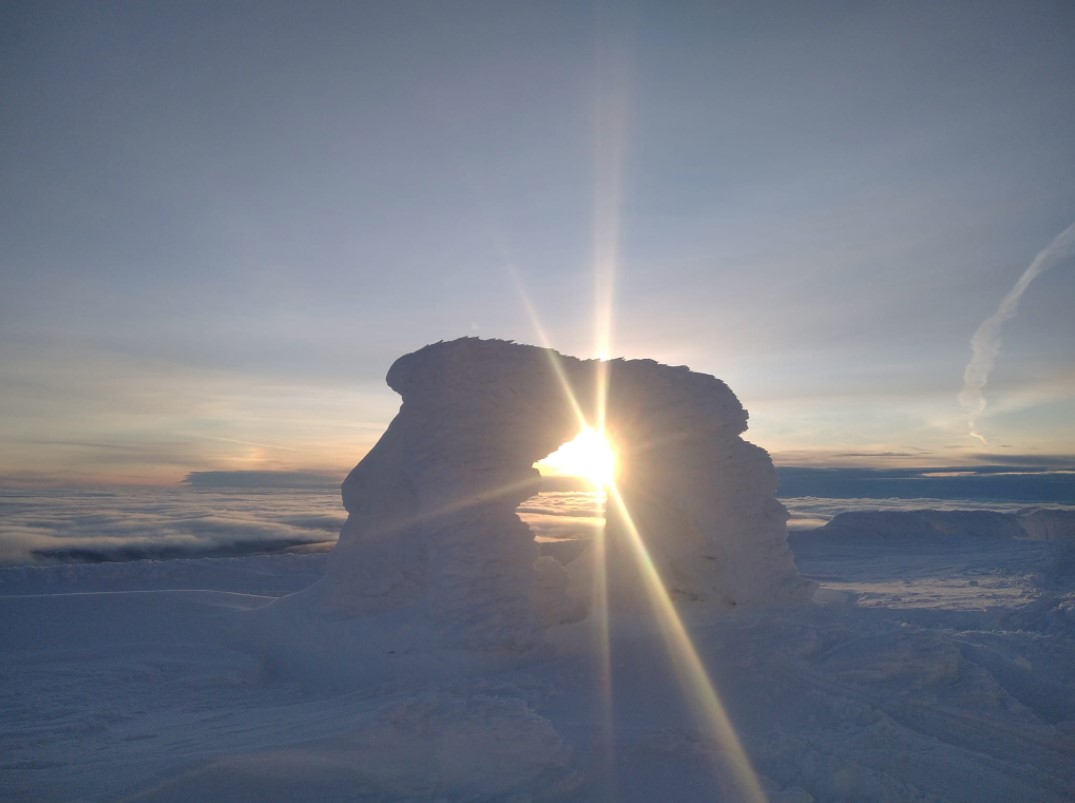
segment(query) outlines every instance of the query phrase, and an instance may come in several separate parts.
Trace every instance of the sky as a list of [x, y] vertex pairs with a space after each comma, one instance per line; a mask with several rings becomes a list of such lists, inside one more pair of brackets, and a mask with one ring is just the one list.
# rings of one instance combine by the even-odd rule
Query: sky
[[1038, 254], [1075, 221], [1075, 6], [1067, 2], [358, 2], [12, 2], [0, 8], [0, 485], [176, 484], [192, 472], [267, 471], [344, 473], [374, 444], [400, 404], [383, 379], [393, 360], [432, 342], [470, 335], [548, 345], [573, 356], [649, 357], [726, 380], [752, 415], [748, 438], [769, 450], [779, 466], [1075, 466], [1075, 258], [1061, 247], [997, 328], [973, 438], [961, 396], [974, 333], [993, 315]]

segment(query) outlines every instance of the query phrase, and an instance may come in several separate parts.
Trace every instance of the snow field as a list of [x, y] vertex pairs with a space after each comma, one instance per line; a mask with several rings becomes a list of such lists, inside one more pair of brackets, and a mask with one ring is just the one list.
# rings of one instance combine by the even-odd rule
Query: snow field
[[[610, 622], [609, 674], [593, 620], [551, 629], [548, 648], [503, 663], [461, 655], [430, 659], [416, 648], [409, 657], [374, 653], [394, 640], [391, 620], [370, 624], [355, 646], [337, 643], [284, 667], [243, 641], [241, 623], [288, 585], [287, 575], [320, 556], [185, 561], [183, 581], [196, 587], [198, 566], [219, 587], [226, 563], [239, 587], [260, 576], [272, 595], [167, 588], [179, 578], [144, 560], [121, 565], [132, 591], [110, 593], [28, 594], [8, 577], [0, 605], [4, 648], [0, 656], [0, 796], [14, 800], [295, 800], [550, 800], [699, 801], [744, 799], [728, 769], [731, 757], [679, 683], [658, 626], [644, 615], [619, 614]], [[774, 800], [1069, 800], [1075, 792], [1075, 568], [1073, 542], [955, 533], [945, 537], [888, 538], [817, 531], [790, 539], [800, 571], [823, 584], [816, 604], [724, 614], [686, 607], [686, 628], [726, 706], [767, 798]], [[94, 573], [122, 571], [114, 564], [61, 567], [71, 588], [92, 586]]]

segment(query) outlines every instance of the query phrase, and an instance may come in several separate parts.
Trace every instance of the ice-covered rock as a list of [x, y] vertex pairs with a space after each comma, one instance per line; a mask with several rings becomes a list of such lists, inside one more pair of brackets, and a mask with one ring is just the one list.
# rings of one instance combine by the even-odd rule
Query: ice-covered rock
[[[559, 563], [539, 560], [532, 533], [516, 514], [516, 507], [539, 490], [539, 475], [533, 465], [580, 432], [579, 410], [589, 417], [606, 395], [606, 431], [618, 450], [620, 493], [661, 577], [674, 598], [726, 606], [790, 602], [807, 598], [814, 588], [796, 572], [786, 541], [786, 512], [774, 497], [778, 481], [768, 453], [740, 438], [748, 416], [728, 386], [713, 377], [647, 360], [581, 360], [547, 349], [501, 341], [466, 338], [432, 345], [396, 360], [387, 375], [388, 384], [402, 396], [403, 406], [380, 440], [343, 482], [343, 499], [349, 515], [322, 582], [281, 605], [302, 605], [335, 620], [412, 609], [425, 623], [428, 643], [461, 648], [524, 649], [540, 641], [541, 624], [571, 611], [572, 605], [552, 598], [568, 585]], [[610, 505], [606, 544], [612, 606], [631, 606], [641, 597], [639, 559], [626, 534], [625, 518]]]

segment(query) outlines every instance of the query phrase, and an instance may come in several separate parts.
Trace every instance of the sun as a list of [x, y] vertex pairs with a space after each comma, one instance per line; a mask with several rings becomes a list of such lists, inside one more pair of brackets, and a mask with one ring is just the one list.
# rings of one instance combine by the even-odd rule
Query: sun
[[585, 427], [574, 439], [563, 444], [557, 451], [540, 461], [540, 465], [554, 474], [582, 477], [595, 486], [603, 488], [611, 484], [615, 476], [616, 458], [614, 450], [606, 437], [591, 427]]

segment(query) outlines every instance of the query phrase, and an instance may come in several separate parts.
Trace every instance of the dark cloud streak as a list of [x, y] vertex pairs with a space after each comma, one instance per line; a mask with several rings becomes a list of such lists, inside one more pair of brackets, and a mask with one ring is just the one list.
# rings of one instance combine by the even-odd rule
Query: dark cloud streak
[[1075, 473], [1069, 473], [1075, 466], [1070, 461], [1045, 465], [1009, 465], [882, 469], [854, 468], [777, 467], [780, 480], [779, 497], [786, 498], [801, 497], [897, 499], [931, 498], [1006, 501], [1033, 503], [1045, 502], [1075, 504]]
[[247, 470], [245, 471], [195, 471], [188, 473], [183, 482], [194, 488], [262, 488], [285, 489], [326, 489], [339, 488], [345, 475], [326, 472], [310, 471], [271, 471]]

